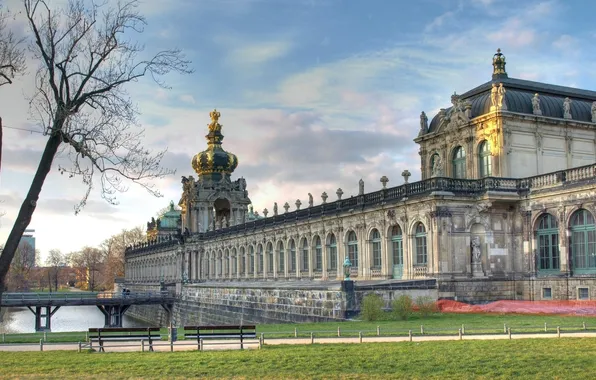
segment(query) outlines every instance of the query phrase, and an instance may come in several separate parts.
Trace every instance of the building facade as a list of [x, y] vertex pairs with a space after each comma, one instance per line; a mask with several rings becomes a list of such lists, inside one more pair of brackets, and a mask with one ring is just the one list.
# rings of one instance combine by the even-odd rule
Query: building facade
[[292, 282], [325, 284], [342, 280], [344, 258], [349, 258], [351, 280], [379, 283], [436, 279], [439, 297], [476, 301], [504, 299], [596, 299], [596, 164], [596, 92], [511, 78], [507, 75], [505, 56], [499, 51], [493, 57], [493, 74], [491, 80], [461, 95], [453, 94], [450, 107], [441, 110], [430, 122], [423, 111], [420, 117], [420, 132], [415, 141], [420, 147], [422, 181], [408, 183], [409, 173], [404, 172], [404, 185], [388, 188], [386, 176], [381, 178], [379, 188], [365, 193], [365, 184], [360, 180], [358, 194], [347, 199], [339, 188], [332, 201], [325, 192], [316, 206], [310, 193], [308, 205], [285, 203], [280, 211], [275, 203], [270, 214], [265, 208], [261, 217], [251, 209], [245, 179], [230, 180], [238, 161], [236, 156], [223, 150], [219, 111], [212, 111], [207, 138], [209, 148], [193, 157], [192, 166], [199, 178], [184, 177], [179, 231], [128, 249], [126, 253], [126, 282], [132, 284], [178, 283], [178, 292], [198, 284], [229, 285], [261, 282]]

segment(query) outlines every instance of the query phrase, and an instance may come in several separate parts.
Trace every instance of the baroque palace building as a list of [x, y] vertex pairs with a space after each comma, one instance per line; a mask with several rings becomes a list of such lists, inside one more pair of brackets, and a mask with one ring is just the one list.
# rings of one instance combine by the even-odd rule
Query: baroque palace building
[[596, 299], [596, 187], [596, 92], [512, 78], [507, 75], [505, 57], [499, 50], [493, 57], [493, 72], [491, 80], [460, 95], [453, 93], [450, 107], [441, 110], [430, 121], [423, 111], [420, 117], [420, 131], [415, 141], [420, 147], [422, 181], [408, 183], [409, 172], [403, 171], [404, 184], [388, 188], [386, 176], [380, 179], [380, 189], [366, 193], [361, 179], [357, 196], [345, 198], [341, 187], [331, 197], [324, 193], [317, 205], [309, 193], [308, 205], [299, 200], [258, 213], [253, 211], [244, 178], [232, 180], [231, 176], [238, 164], [238, 157], [222, 149], [223, 134], [219, 111], [211, 112], [207, 149], [193, 157], [192, 166], [198, 177], [182, 177], [182, 194], [177, 212], [172, 204], [165, 218], [148, 222], [148, 242], [126, 250], [126, 281], [131, 284], [176, 283], [182, 287], [200, 283], [230, 283], [261, 282], [298, 280], [325, 283], [344, 279], [343, 260], [349, 258], [351, 279], [368, 283], [436, 278], [439, 297], [470, 299], [481, 289], [486, 300], [504, 298], [529, 299]]

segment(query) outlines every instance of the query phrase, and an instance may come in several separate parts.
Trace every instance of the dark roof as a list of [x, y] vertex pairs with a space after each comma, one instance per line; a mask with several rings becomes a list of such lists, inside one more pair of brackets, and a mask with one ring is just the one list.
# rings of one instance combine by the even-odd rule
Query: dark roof
[[[505, 101], [508, 111], [533, 115], [532, 98], [535, 93], [539, 94], [542, 116], [558, 118], [563, 118], [563, 101], [567, 96], [572, 100], [571, 109], [573, 120], [587, 122], [592, 122], [591, 109], [592, 102], [596, 101], [596, 91], [591, 91], [513, 78], [499, 78], [485, 83], [461, 95], [460, 99], [469, 101], [472, 105], [471, 114], [472, 119], [490, 112], [490, 94], [493, 83], [502, 83], [506, 90]], [[428, 133], [436, 131], [439, 123], [439, 117], [437, 113], [430, 123]], [[450, 107], [445, 110], [450, 111]]]

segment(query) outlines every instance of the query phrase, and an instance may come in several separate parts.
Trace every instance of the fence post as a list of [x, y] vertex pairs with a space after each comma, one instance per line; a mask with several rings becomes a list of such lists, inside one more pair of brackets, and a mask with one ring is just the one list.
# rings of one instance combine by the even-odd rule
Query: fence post
[[561, 336], [560, 326], [557, 326], [557, 337], [560, 338]]
[[547, 322], [545, 322], [544, 325], [544, 331], [547, 332]]
[[462, 339], [462, 329], [460, 328], [458, 332], [459, 338], [461, 341]]
[[263, 344], [264, 346], [264, 333], [261, 333], [261, 348], [262, 346]]
[[43, 339], [40, 339], [40, 351], [43, 351]]
[[462, 326], [461, 331], [462, 329], [462, 335], [466, 334], [465, 333], [465, 327], [463, 323]]
[[504, 333], [507, 333], [507, 326], [505, 322], [504, 325]]
[[314, 334], [315, 333], [311, 332], [311, 344], [314, 344]]
[[424, 327], [422, 324], [420, 327], [421, 334], [423, 335], [424, 333]]
[[170, 341], [170, 351], [173, 352], [174, 350], [173, 345], [174, 347], [174, 341], [172, 338]]
[[581, 324], [583, 324], [583, 330], [586, 330], [586, 325], [585, 321]]
[[145, 350], [145, 343], [143, 338], [141, 341], [141, 347], [143, 353]]
[[339, 326], [338, 325], [337, 333], [338, 335], [336, 336], [341, 337], [341, 331]]
[[294, 332], [295, 338], [297, 338], [298, 334], [297, 329], [296, 327]]
[[203, 351], [203, 340], [201, 337], [199, 344], [200, 345], [199, 350], [202, 351]]
[[377, 326], [377, 336], [380, 336], [380, 326]]
[[359, 343], [362, 343], [362, 332], [359, 332]]
[[412, 330], [410, 329], [408, 334], [409, 336], [409, 341], [412, 342]]
[[511, 328], [508, 328], [508, 333], [509, 339], [512, 339], [511, 334]]
[[78, 343], [78, 352], [80, 353], [82, 350], [82, 344], [80, 340]]

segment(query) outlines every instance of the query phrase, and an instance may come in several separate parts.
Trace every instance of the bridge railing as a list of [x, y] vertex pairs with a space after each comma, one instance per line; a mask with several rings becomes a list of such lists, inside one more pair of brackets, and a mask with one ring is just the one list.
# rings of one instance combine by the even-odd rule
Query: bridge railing
[[49, 301], [58, 300], [62, 301], [67, 300], [75, 301], [76, 300], [111, 299], [161, 299], [173, 297], [168, 291], [160, 291], [156, 292], [133, 292], [129, 293], [119, 292], [60, 292], [52, 293], [46, 292], [36, 293], [32, 292], [14, 293], [2, 293], [2, 305], [8, 305], [14, 303], [22, 303], [28, 301]]

